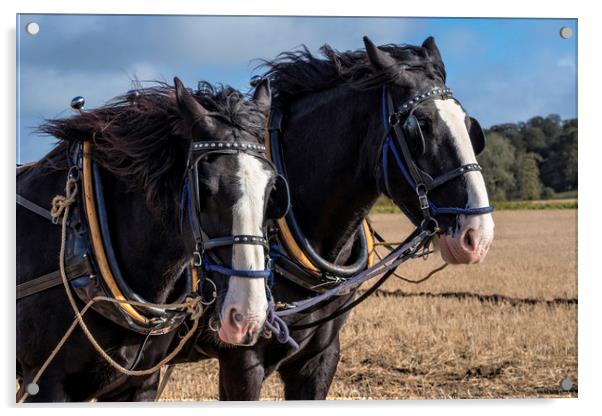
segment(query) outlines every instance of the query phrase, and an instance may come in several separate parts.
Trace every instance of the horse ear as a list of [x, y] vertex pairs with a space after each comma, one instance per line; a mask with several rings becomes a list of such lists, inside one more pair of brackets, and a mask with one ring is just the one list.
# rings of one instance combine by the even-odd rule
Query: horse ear
[[269, 78], [265, 77], [257, 85], [253, 95], [253, 100], [258, 106], [263, 113], [267, 115], [270, 111], [272, 98]]
[[384, 69], [392, 66], [397, 64], [396, 60], [392, 57], [386, 52], [376, 47], [374, 43], [365, 35], [363, 38], [369, 62], [377, 69]]
[[442, 63], [442, 58], [439, 49], [436, 44], [433, 36], [430, 36], [423, 42], [422, 47], [429, 51], [432, 56], [437, 62]]
[[191, 128], [197, 125], [208, 130], [212, 125], [210, 118], [206, 117], [208, 112], [191, 94], [184, 86], [180, 79], [178, 77], [174, 77], [176, 100], [180, 111], [185, 121], [189, 124]]

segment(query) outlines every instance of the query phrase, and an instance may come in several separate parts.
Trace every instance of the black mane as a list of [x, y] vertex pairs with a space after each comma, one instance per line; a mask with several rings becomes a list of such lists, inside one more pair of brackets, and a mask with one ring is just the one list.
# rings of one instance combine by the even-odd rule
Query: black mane
[[[37, 131], [59, 138], [59, 145], [44, 158], [40, 164], [66, 170], [66, 155], [69, 144], [77, 141], [92, 140], [94, 144], [93, 158], [108, 172], [125, 180], [132, 190], [136, 189], [145, 191], [149, 206], [166, 209], [166, 202], [179, 200], [179, 184], [183, 177], [189, 132], [185, 127], [179, 111], [174, 88], [164, 83], [159, 83], [152, 87], [138, 89], [139, 95], [132, 104], [125, 96], [118, 96], [105, 105], [67, 118], [46, 120]], [[227, 86], [215, 86], [202, 81], [193, 96], [210, 112], [211, 117], [218, 118], [221, 122], [238, 129], [244, 129], [261, 140], [266, 118], [255, 104], [239, 91]]]
[[411, 45], [400, 45], [390, 44], [379, 47], [397, 60], [398, 64], [384, 69], [375, 69], [368, 60], [364, 49], [354, 51], [340, 52], [325, 44], [320, 49], [321, 57], [314, 56], [304, 44], [299, 50], [280, 53], [275, 60], [263, 62], [262, 67], [267, 69], [264, 75], [270, 77], [273, 89], [280, 99], [290, 100], [304, 94], [316, 92], [346, 84], [358, 89], [373, 89], [398, 79], [402, 74], [402, 68], [408, 71], [421, 71], [431, 78], [438, 78], [445, 82], [446, 75], [444, 66], [442, 62], [437, 62], [425, 48]]

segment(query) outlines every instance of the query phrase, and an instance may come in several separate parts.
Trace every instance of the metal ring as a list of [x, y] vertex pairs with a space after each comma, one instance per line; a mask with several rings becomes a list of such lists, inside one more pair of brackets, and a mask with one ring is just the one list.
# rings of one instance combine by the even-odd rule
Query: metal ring
[[215, 283], [211, 279], [207, 278], [206, 278], [202, 281], [206, 282], [210, 282], [213, 287], [213, 293], [212, 291], [213, 298], [208, 302], [204, 301], [202, 297], [201, 295], [201, 298], [200, 303], [206, 306], [208, 306], [212, 304], [216, 301], [217, 297], [217, 288]]
[[202, 257], [199, 251], [197, 250], [195, 250], [193, 254], [194, 258], [194, 265], [195, 267], [199, 267], [202, 266]]
[[[426, 185], [427, 184], [421, 183], [419, 184], [417, 184], [415, 188], [415, 192], [416, 192], [418, 196], [425, 195], [428, 193], [428, 189]], [[424, 191], [422, 192], [419, 191]]]
[[74, 165], [70, 167], [68, 171], [68, 178], [78, 181], [80, 178], [80, 170], [78, 166]]
[[273, 334], [272, 331], [266, 328], [264, 328], [262, 334], [263, 337], [268, 340], [272, 338]]
[[219, 331], [219, 327], [216, 322], [216, 319], [213, 317], [211, 317], [208, 323], [208, 326], [210, 330], [214, 332], [218, 332]]
[[[435, 217], [431, 217], [427, 219], [424, 219], [421, 223], [420, 228], [423, 230], [427, 230], [430, 232], [429, 235], [430, 236], [437, 234], [440, 230], [439, 224]], [[433, 227], [431, 228], [427, 227], [427, 225], [432, 225]]]

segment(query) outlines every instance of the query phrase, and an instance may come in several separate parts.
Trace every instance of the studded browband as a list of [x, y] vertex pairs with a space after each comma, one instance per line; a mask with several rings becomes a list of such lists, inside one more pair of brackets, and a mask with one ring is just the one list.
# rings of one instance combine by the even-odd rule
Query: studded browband
[[192, 142], [192, 151], [202, 150], [221, 149], [232, 149], [255, 152], [265, 153], [266, 147], [262, 145], [250, 142], [238, 142], [216, 141], [211, 141], [207, 142], [203, 141]]

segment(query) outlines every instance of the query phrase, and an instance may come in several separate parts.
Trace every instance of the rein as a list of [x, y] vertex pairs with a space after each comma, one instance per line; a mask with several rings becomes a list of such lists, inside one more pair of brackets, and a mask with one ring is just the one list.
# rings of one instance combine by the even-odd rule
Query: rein
[[339, 285], [321, 294], [309, 299], [303, 301], [292, 303], [288, 309], [276, 312], [281, 318], [307, 310], [345, 291], [352, 289], [373, 278], [383, 273], [393, 271], [401, 264], [414, 257], [423, 245], [427, 244], [434, 233], [424, 229], [417, 232], [414, 236], [387, 255], [379, 262], [356, 275], [347, 279]]

